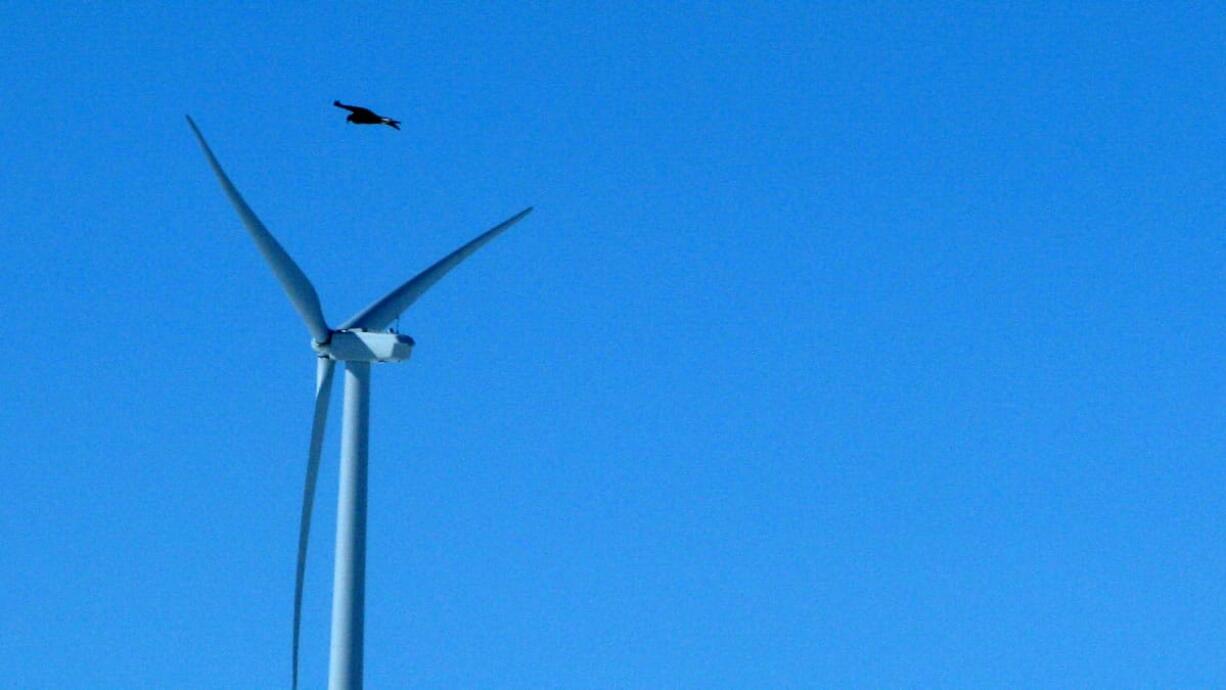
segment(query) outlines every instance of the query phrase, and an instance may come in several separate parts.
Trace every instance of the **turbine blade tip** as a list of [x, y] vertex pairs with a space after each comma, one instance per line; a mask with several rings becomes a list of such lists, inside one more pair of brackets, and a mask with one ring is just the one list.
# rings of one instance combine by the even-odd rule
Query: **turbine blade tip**
[[200, 142], [204, 142], [203, 134], [194, 120], [190, 115], [185, 115], [186, 119], [191, 129]]

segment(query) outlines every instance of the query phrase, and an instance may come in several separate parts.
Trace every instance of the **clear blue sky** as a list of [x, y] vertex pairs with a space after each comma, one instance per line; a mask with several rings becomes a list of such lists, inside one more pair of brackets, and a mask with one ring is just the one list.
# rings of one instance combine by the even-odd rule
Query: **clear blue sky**
[[[441, 282], [400, 324], [419, 344], [410, 363], [376, 367], [373, 395], [366, 679], [370, 688], [1201, 688], [1226, 686], [1226, 368], [1223, 364], [1226, 13], [1166, 3], [1076, 3], [1076, 9], [972, 3], [674, 5], [650, 10], [567, 3], [510, 10], [379, 3], [268, 9], [8, 3], [1, 11], [0, 315], [9, 352], [0, 385], [0, 680], [4, 688], [287, 688], [294, 553], [314, 372], [307, 334], [226, 203], [182, 117], [191, 112], [252, 205], [314, 280], [333, 324], [483, 229], [530, 204], [537, 212]], [[308, 574], [303, 669], [306, 688], [326, 679], [338, 435], [332, 416]], [[403, 119], [404, 131], [345, 126], [337, 98]]]

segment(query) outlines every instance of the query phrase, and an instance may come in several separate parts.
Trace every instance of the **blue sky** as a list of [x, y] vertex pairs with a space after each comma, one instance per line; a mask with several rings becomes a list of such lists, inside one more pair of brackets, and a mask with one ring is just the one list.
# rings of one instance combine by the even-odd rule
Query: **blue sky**
[[[441, 282], [400, 323], [419, 343], [410, 362], [374, 370], [366, 677], [369, 688], [1215, 687], [1226, 684], [1224, 457], [1223, 268], [1226, 13], [1209, 7], [1084, 3], [1072, 9], [975, 3], [669, 5], [665, 8], [529, 4], [514, 9], [377, 3], [269, 9], [11, 4], [0, 10], [0, 127], [4, 155], [0, 311], [11, 353], [0, 373], [0, 676], [14, 689], [287, 687], [294, 547], [315, 372], [307, 334], [222, 196], [182, 117], [191, 112], [246, 198], [315, 282], [334, 325], [470, 237], [529, 204], [537, 211]], [[335, 413], [325, 452], [304, 613], [304, 687], [325, 685], [338, 439]], [[404, 131], [345, 126], [336, 98], [401, 118]]]

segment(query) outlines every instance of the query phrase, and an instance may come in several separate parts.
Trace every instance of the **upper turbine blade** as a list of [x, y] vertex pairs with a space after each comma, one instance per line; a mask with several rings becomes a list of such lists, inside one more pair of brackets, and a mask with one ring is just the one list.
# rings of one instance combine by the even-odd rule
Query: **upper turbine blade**
[[382, 330], [453, 268], [501, 233], [530, 213], [533, 209], [529, 207], [482, 234], [437, 262], [416, 276], [367, 307], [344, 323], [339, 329], [358, 328], [369, 330]]
[[306, 560], [315, 490], [333, 375], [334, 361], [322, 356], [318, 361], [314, 418], [311, 434], [300, 524], [294, 599], [292, 650], [292, 687], [296, 690], [298, 682], [298, 668], [301, 616]]
[[223, 189], [264, 258], [274, 272], [316, 342], [324, 343], [329, 340], [330, 332], [323, 314], [318, 295], [308, 278], [252, 211], [223, 170], [194, 121], [189, 115], [187, 119]]

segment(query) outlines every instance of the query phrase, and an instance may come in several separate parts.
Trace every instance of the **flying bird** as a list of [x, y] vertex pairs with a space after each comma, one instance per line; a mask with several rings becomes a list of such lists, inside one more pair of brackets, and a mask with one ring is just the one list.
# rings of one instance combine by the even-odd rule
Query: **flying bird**
[[333, 106], [347, 110], [351, 113], [346, 119], [347, 122], [355, 124], [385, 124], [399, 131], [400, 121], [390, 118], [381, 116], [366, 108], [358, 106], [342, 104], [339, 100], [334, 100]]

